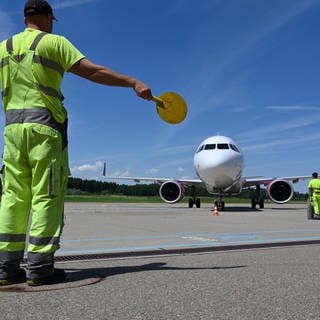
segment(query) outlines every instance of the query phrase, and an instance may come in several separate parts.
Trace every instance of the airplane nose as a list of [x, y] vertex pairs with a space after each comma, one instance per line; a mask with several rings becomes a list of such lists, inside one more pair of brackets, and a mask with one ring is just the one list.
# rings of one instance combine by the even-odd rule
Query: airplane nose
[[230, 158], [232, 157], [226, 158], [217, 158], [219, 157], [213, 158], [214, 157], [210, 158], [205, 158], [200, 161], [196, 161], [196, 167], [203, 171], [211, 171], [215, 170], [219, 171], [220, 170], [224, 171], [229, 168], [236, 165], [239, 161], [235, 158]]
[[226, 157], [203, 157], [200, 159], [195, 157], [194, 164], [195, 170], [200, 179], [204, 181], [206, 184], [214, 186], [216, 188], [225, 188], [233, 184], [236, 179], [238, 179], [241, 174], [243, 163], [242, 157], [235, 156], [237, 157], [230, 156]]

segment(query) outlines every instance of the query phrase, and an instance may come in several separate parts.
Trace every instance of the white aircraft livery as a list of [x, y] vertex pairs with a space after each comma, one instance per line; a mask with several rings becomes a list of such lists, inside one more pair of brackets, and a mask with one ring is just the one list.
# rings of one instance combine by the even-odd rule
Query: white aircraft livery
[[153, 181], [161, 184], [159, 191], [160, 197], [164, 202], [172, 204], [177, 203], [182, 200], [185, 194], [185, 186], [191, 187], [192, 192], [192, 196], [189, 200], [189, 208], [195, 206], [200, 209], [200, 198], [196, 197], [195, 187], [200, 187], [205, 188], [209, 194], [218, 196], [217, 203], [219, 210], [224, 210], [225, 204], [223, 200], [223, 195], [235, 195], [241, 193], [242, 189], [255, 186], [256, 190], [252, 193], [251, 206], [254, 209], [258, 203], [260, 208], [264, 208], [264, 197], [260, 197], [260, 186], [264, 184], [268, 196], [274, 203], [281, 204], [288, 202], [292, 197], [294, 193], [293, 183], [297, 182], [304, 179], [310, 179], [312, 176], [281, 177], [277, 178], [254, 177], [250, 178], [242, 177], [244, 166], [244, 157], [242, 151], [231, 138], [219, 135], [207, 138], [199, 145], [194, 156], [194, 168], [198, 178], [196, 179], [172, 179], [154, 178], [132, 177], [107, 177], [113, 179], [122, 179], [133, 180], [137, 182], [144, 181]]

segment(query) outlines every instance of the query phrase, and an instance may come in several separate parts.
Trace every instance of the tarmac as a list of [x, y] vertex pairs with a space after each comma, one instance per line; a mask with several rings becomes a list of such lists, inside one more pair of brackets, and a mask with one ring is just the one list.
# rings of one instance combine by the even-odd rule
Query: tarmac
[[211, 205], [203, 203], [202, 208], [189, 209], [186, 204], [141, 204], [65, 203], [65, 225], [60, 248], [56, 255], [56, 267], [67, 270], [67, 280], [63, 283], [49, 286], [29, 287], [24, 283], [0, 287], [0, 309], [1, 319], [56, 319], [102, 319], [140, 320], [159, 319], [202, 319], [259, 319], [320, 319], [319, 284], [320, 220], [307, 220], [306, 203], [278, 205], [266, 202], [265, 209], [252, 210], [248, 205], [226, 204], [226, 209], [215, 216]]

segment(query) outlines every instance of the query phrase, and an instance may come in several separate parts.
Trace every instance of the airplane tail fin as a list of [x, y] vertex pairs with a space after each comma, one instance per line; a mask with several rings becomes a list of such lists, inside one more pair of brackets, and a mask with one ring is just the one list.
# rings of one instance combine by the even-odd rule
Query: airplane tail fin
[[102, 174], [105, 178], [106, 174], [106, 162], [105, 160], [103, 168], [103, 172]]

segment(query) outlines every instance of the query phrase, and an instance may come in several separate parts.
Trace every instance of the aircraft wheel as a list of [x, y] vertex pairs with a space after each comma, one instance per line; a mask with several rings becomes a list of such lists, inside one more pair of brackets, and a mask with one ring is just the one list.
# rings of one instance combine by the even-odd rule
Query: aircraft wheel
[[220, 211], [224, 211], [225, 206], [225, 202], [223, 201], [222, 201], [218, 203], [218, 208]]
[[251, 199], [251, 208], [254, 209], [256, 208], [256, 200], [255, 199]]
[[314, 217], [314, 209], [310, 201], [308, 199], [307, 208], [307, 219], [313, 219]]
[[189, 201], [189, 208], [192, 208], [194, 203], [193, 201], [194, 200], [190, 198]]
[[196, 201], [196, 207], [199, 208], [200, 208], [201, 204], [200, 198], [197, 198]]
[[263, 209], [264, 207], [264, 200], [262, 199], [260, 199], [259, 204], [260, 209]]

